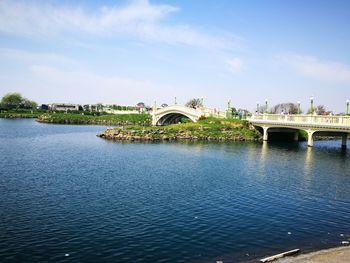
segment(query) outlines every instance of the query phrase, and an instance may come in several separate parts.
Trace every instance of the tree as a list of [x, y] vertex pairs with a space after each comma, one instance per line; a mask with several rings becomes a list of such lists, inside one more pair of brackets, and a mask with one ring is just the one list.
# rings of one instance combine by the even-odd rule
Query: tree
[[276, 114], [278, 114], [282, 112], [290, 114], [298, 114], [299, 108], [298, 110], [298, 105], [294, 103], [289, 102], [287, 103], [281, 103], [276, 105], [271, 108], [271, 113]]
[[198, 98], [194, 98], [190, 100], [185, 104], [186, 107], [195, 108], [193, 109], [203, 106], [202, 101], [202, 100]]
[[141, 102], [139, 102], [139, 104], [138, 102], [136, 106], [139, 108], [145, 108], [145, 103]]
[[83, 106], [83, 110], [86, 111], [90, 111], [90, 105], [86, 104], [84, 105]]
[[3, 97], [1, 101], [1, 107], [5, 108], [6, 109], [11, 109], [18, 108], [20, 107], [23, 100], [22, 94], [14, 92], [16, 93], [9, 93], [4, 96]]
[[38, 104], [34, 101], [25, 98], [19, 93], [15, 92], [13, 93], [9, 93], [4, 96], [3, 97], [0, 103], [1, 108], [8, 109], [20, 109], [18, 108], [25, 109], [36, 109], [37, 105]]
[[20, 108], [29, 109], [36, 109], [37, 105], [38, 104], [34, 101], [27, 99], [23, 99], [20, 105]]
[[101, 103], [97, 103], [96, 106], [96, 111], [101, 112], [103, 111], [103, 104]]
[[312, 109], [313, 111], [312, 113], [310, 108], [307, 113], [310, 114], [317, 113], [315, 114], [320, 115], [327, 114], [327, 112], [330, 113], [325, 109], [327, 108], [323, 105], [319, 105], [317, 106]]
[[318, 115], [322, 115], [326, 113], [326, 109], [324, 105], [318, 105], [317, 107], [316, 105], [315, 111]]
[[261, 104], [257, 110], [258, 113], [264, 113], [266, 111], [266, 107], [265, 106], [261, 106]]

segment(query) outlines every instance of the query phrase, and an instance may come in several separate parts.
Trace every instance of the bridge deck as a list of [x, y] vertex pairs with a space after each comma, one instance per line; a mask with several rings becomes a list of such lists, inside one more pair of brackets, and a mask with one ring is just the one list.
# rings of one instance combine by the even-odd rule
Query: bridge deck
[[267, 125], [276, 126], [280, 125], [284, 127], [307, 128], [324, 129], [337, 130], [341, 130], [350, 131], [350, 116], [329, 116], [307, 115], [291, 115], [269, 114], [263, 114], [259, 115], [254, 115], [248, 120], [253, 124]]
[[[272, 128], [292, 129], [297, 130], [303, 130], [307, 131], [308, 135], [308, 146], [313, 146], [313, 135], [315, 132], [330, 133], [342, 136], [342, 147], [346, 147], [347, 141], [348, 133], [350, 133], [350, 116], [330, 116], [308, 115], [297, 115], [263, 114], [256, 114], [247, 120], [254, 125], [259, 126], [263, 128], [263, 140], [268, 140], [268, 130]], [[294, 139], [297, 140], [298, 138], [298, 134], [296, 131]]]

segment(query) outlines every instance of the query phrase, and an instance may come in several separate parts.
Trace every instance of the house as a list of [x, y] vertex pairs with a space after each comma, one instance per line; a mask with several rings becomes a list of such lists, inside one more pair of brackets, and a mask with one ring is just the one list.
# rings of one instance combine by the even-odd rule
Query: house
[[79, 105], [77, 104], [61, 103], [52, 103], [54, 104], [50, 104], [49, 106], [51, 110], [62, 111], [67, 111], [69, 110], [74, 111], [74, 110], [78, 111], [79, 109]]

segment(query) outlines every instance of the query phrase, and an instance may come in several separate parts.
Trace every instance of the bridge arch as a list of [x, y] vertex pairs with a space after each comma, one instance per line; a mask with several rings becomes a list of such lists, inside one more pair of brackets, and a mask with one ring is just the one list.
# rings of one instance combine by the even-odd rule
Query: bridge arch
[[152, 124], [155, 125], [165, 125], [174, 124], [179, 122], [181, 118], [186, 117], [190, 119], [190, 120], [194, 122], [198, 121], [199, 117], [201, 116], [201, 112], [200, 110], [178, 105], [172, 105], [174, 106], [169, 106], [161, 109], [155, 110], [152, 114]]
[[190, 119], [191, 121], [195, 122], [198, 120], [194, 118], [185, 114], [181, 113], [171, 112], [173, 113], [168, 113], [161, 116], [159, 116], [159, 118], [156, 124], [157, 125], [167, 125], [179, 123], [181, 119], [185, 117], [186, 118]]
[[274, 134], [286, 134], [289, 136], [286, 136], [294, 141], [298, 141], [299, 137], [299, 131], [304, 129], [279, 126], [272, 126], [258, 125], [254, 125], [254, 126], [263, 136], [263, 140], [265, 141], [269, 140], [270, 135]]

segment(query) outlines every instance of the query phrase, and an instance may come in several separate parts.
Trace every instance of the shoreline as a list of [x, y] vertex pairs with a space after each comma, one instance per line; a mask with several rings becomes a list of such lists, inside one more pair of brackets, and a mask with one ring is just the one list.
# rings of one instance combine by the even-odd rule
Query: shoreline
[[281, 263], [345, 263], [350, 262], [350, 246], [339, 246], [341, 247], [336, 247], [332, 248], [317, 250], [319, 251], [310, 252], [303, 254], [302, 253], [295, 256], [293, 256], [282, 258], [274, 261], [272, 262]]
[[259, 138], [248, 138], [243, 136], [227, 137], [222, 137], [200, 136], [177, 134], [170, 136], [166, 134], [158, 133], [154, 134], [138, 135], [132, 133], [134, 132], [128, 132], [124, 131], [120, 128], [112, 128], [96, 135], [98, 137], [109, 140], [114, 141], [136, 141], [145, 142], [152, 141], [150, 142], [163, 141], [197, 141], [230, 142], [260, 142], [263, 140]]

